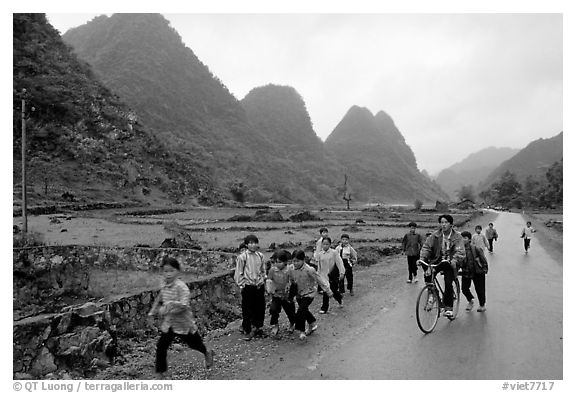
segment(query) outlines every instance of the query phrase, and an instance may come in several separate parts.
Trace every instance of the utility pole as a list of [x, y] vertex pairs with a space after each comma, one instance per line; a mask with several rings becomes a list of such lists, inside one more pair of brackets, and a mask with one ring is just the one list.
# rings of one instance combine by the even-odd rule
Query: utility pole
[[23, 232], [23, 236], [27, 236], [27, 200], [26, 177], [26, 131], [25, 108], [25, 97], [26, 89], [22, 89], [22, 97], [21, 101], [22, 105], [22, 139], [21, 143], [22, 175], [22, 204]]

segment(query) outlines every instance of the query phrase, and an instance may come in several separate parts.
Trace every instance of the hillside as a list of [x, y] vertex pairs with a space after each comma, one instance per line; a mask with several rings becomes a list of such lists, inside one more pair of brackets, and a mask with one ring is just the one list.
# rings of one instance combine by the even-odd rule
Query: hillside
[[457, 193], [462, 186], [471, 185], [476, 187], [494, 170], [503, 162], [519, 152], [519, 149], [507, 148], [488, 147], [472, 154], [461, 161], [441, 171], [435, 180], [452, 199], [457, 199]]
[[547, 170], [556, 162], [563, 160], [563, 132], [560, 133], [552, 138], [545, 139], [541, 138], [530, 143], [511, 158], [505, 161], [489, 174], [487, 178], [481, 184], [479, 188], [483, 190], [489, 189], [491, 184], [498, 180], [503, 173], [509, 171], [515, 174], [518, 181], [523, 184], [526, 178], [530, 175], [537, 179], [544, 179]]
[[440, 188], [418, 170], [414, 156], [411, 150], [389, 116], [382, 112], [375, 116], [366, 108], [353, 106], [346, 114], [327, 139], [325, 143], [328, 149], [346, 169], [357, 198], [365, 200], [377, 199], [387, 202], [412, 202], [417, 198], [426, 201], [433, 201], [447, 198]]
[[343, 181], [343, 170], [335, 160], [327, 153], [323, 143], [315, 133], [303, 99], [294, 88], [287, 86], [268, 85], [252, 89], [241, 102], [254, 132], [258, 133], [258, 139], [269, 143], [270, 149], [267, 153], [270, 157], [267, 162], [268, 170], [279, 175], [276, 185], [269, 186], [281, 188], [280, 192], [291, 200], [302, 202], [308, 202], [312, 200], [331, 200], [338, 196], [336, 190]]
[[[299, 107], [292, 107], [291, 100], [282, 105], [282, 97], [274, 101], [281, 107], [266, 106], [262, 108], [249, 96], [244, 102], [251, 111], [253, 126], [243, 106], [182, 41], [178, 34], [160, 14], [116, 14], [110, 17], [101, 16], [82, 26], [70, 30], [63, 35], [64, 40], [74, 47], [79, 56], [90, 64], [104, 84], [130, 104], [149, 126], [176, 151], [188, 151], [209, 168], [218, 188], [227, 191], [238, 200], [290, 202], [305, 200], [311, 202], [334, 200], [336, 191], [324, 182], [321, 172], [309, 182], [302, 180], [311, 178], [297, 173], [296, 168], [302, 167], [298, 157], [282, 141], [299, 139], [304, 129], [314, 149], [320, 142], [312, 131], [307, 112]], [[277, 125], [271, 126], [262, 119], [268, 119]], [[288, 127], [291, 123], [298, 124], [297, 128]], [[286, 136], [279, 135], [288, 129]], [[281, 184], [286, 179], [287, 187]]]
[[24, 89], [29, 116], [27, 120], [27, 156], [29, 199], [30, 205], [59, 201], [64, 192], [71, 193], [78, 202], [108, 201], [161, 202], [177, 202], [188, 196], [213, 201], [218, 196], [212, 186], [214, 182], [205, 166], [192, 160], [191, 156], [185, 152], [174, 153], [165, 148], [164, 143], [149, 132], [136, 114], [115, 95], [98, 81], [87, 64], [78, 60], [69, 47], [63, 43], [59, 34], [47, 21], [44, 14], [13, 14], [13, 150], [14, 168], [13, 179], [15, 198], [19, 198], [21, 127], [20, 122], [21, 100], [20, 92]]

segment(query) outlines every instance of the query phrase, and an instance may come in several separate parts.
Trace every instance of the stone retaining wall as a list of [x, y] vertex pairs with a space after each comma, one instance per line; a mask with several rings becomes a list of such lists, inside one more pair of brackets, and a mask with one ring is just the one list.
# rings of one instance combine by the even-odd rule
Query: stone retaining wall
[[[94, 295], [94, 289], [108, 283], [94, 282], [95, 277], [106, 276], [102, 273], [111, 272], [119, 278], [121, 285], [121, 294], [130, 293], [136, 290], [148, 289], [157, 287], [154, 273], [158, 272], [163, 257], [168, 255], [176, 258], [180, 262], [183, 274], [187, 276], [204, 276], [217, 272], [226, 271], [234, 266], [234, 254], [218, 252], [204, 252], [186, 249], [152, 248], [127, 248], [76, 246], [48, 246], [13, 249], [13, 306], [15, 310], [40, 307], [49, 312], [59, 312], [58, 306], [48, 306], [47, 301], [62, 297], [84, 299], [103, 296]], [[151, 285], [146, 288], [138, 287], [128, 279], [122, 282], [122, 275], [129, 276], [137, 273], [145, 277], [150, 276]], [[35, 312], [23, 313], [29, 315]]]
[[[129, 295], [118, 296], [105, 302], [90, 302], [81, 306], [71, 307], [63, 312], [30, 317], [13, 323], [13, 371], [15, 379], [36, 379], [58, 377], [64, 372], [81, 377], [88, 377], [95, 374], [98, 368], [107, 367], [121, 354], [118, 343], [122, 338], [156, 333], [158, 328], [146, 317], [159, 291], [155, 290]], [[233, 279], [233, 269], [201, 278], [185, 280], [191, 291], [191, 306], [196, 316], [197, 323], [201, 334], [210, 329], [224, 327], [227, 323], [240, 317], [240, 293]]]

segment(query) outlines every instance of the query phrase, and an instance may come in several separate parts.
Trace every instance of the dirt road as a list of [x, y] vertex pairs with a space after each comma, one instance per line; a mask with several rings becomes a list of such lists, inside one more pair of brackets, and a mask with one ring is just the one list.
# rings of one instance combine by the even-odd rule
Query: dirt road
[[[217, 350], [216, 367], [207, 373], [202, 366], [202, 356], [177, 345], [169, 358], [172, 379], [510, 379], [526, 379], [539, 380], [562, 379], [562, 321], [562, 261], [550, 256], [536, 238], [528, 255], [524, 254], [519, 233], [524, 222], [520, 214], [502, 213], [494, 223], [500, 235], [494, 254], [488, 255], [490, 269], [487, 279], [487, 313], [464, 312], [465, 300], [462, 296], [459, 318], [452, 322], [442, 318], [433, 333], [424, 336], [418, 328], [415, 319], [415, 299], [422, 284], [405, 284], [406, 263], [404, 257], [389, 258], [376, 265], [356, 270], [357, 296], [344, 295], [345, 305], [342, 309], [332, 306], [329, 315], [318, 315], [321, 299], [317, 297], [311, 308], [319, 321], [319, 329], [304, 342], [284, 331], [278, 340], [267, 338], [245, 342], [234, 326], [208, 337], [207, 342]], [[150, 378], [153, 363], [154, 341], [142, 345], [132, 356], [141, 359], [137, 367], [134, 362], [111, 368], [97, 378]], [[288, 327], [283, 315], [280, 322], [282, 328]]]

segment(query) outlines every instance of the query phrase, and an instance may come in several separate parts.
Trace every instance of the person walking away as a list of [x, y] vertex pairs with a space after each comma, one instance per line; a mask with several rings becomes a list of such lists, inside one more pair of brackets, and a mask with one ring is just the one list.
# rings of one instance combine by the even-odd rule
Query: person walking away
[[418, 282], [417, 274], [418, 270], [417, 263], [424, 240], [421, 234], [416, 233], [417, 224], [414, 222], [410, 222], [408, 225], [409, 229], [408, 233], [404, 235], [402, 242], [402, 252], [407, 255], [408, 269], [408, 278], [407, 283]]
[[523, 228], [521, 234], [521, 238], [525, 239], [524, 240], [524, 244], [525, 254], [527, 254], [530, 247], [530, 242], [532, 237], [532, 233], [536, 232], [536, 228], [535, 230], [532, 226], [532, 224], [529, 220], [526, 224], [526, 227]]
[[475, 228], [475, 232], [472, 236], [472, 244], [477, 247], [483, 249], [485, 247], [489, 249], [490, 247], [489, 243], [486, 236], [482, 233], [482, 226], [477, 224]]
[[341, 243], [336, 247], [336, 251], [343, 261], [343, 265], [345, 269], [344, 278], [339, 281], [339, 293], [345, 293], [344, 285], [346, 279], [346, 288], [348, 289], [350, 296], [354, 296], [353, 283], [353, 267], [357, 262], [357, 253], [353, 247], [349, 243], [350, 239], [348, 234], [345, 233], [341, 235]]
[[162, 380], [167, 369], [167, 351], [174, 338], [178, 337], [192, 349], [199, 351], [204, 355], [206, 368], [211, 368], [213, 365], [214, 351], [207, 349], [198, 331], [190, 305], [190, 292], [187, 285], [179, 278], [180, 264], [175, 258], [165, 256], [161, 265], [165, 283], [155, 300], [151, 309], [148, 314], [149, 318], [159, 317], [161, 321], [160, 329], [161, 335], [157, 343], [155, 369], [158, 377]]
[[[323, 289], [325, 295], [332, 296], [336, 296], [336, 292], [332, 292], [328, 282], [312, 267], [305, 263], [305, 254], [303, 250], [296, 250], [293, 254], [293, 268], [288, 271], [290, 286], [294, 288], [298, 309], [295, 314], [295, 328], [299, 333], [299, 339], [304, 340], [318, 328], [316, 319], [309, 309], [310, 305], [314, 299], [316, 292], [316, 288], [319, 284]], [[308, 322], [308, 328], [306, 328], [306, 322]]]
[[493, 223], [489, 223], [489, 227], [486, 229], [485, 234], [489, 244], [489, 252], [492, 253], [493, 251], [493, 242], [498, 240], [498, 234], [495, 228]]
[[240, 287], [242, 300], [241, 306], [242, 310], [242, 326], [244, 333], [248, 335], [247, 340], [264, 335], [262, 329], [264, 321], [265, 309], [266, 305], [265, 300], [265, 290], [264, 286], [266, 274], [265, 269], [264, 257], [262, 253], [258, 251], [259, 245], [259, 240], [255, 235], [251, 234], [245, 237], [245, 242], [248, 249], [238, 256], [236, 262], [236, 266], [234, 278], [236, 283]]
[[[329, 237], [325, 237], [322, 242], [322, 250], [318, 255], [318, 272], [322, 278], [328, 282], [334, 298], [339, 304], [341, 306], [343, 305], [342, 296], [339, 291], [339, 281], [344, 278], [345, 269], [341, 258], [335, 249], [330, 248], [332, 241]], [[330, 295], [327, 293], [323, 293], [323, 301], [320, 312], [322, 314], [327, 314], [329, 307]]]
[[[428, 263], [437, 264], [444, 260], [448, 262], [440, 264], [437, 269], [437, 272], [443, 271], [444, 277], [445, 289], [443, 303], [445, 307], [444, 317], [453, 318], [453, 290], [452, 283], [455, 278], [457, 270], [461, 265], [465, 257], [464, 243], [461, 235], [453, 229], [453, 217], [447, 213], [439, 216], [440, 229], [434, 232], [427, 238], [422, 247], [420, 254], [420, 259]], [[426, 275], [427, 267], [423, 266], [425, 273], [425, 282], [432, 282], [433, 277], [430, 275]]]
[[479, 302], [479, 306], [476, 312], [486, 312], [486, 283], [485, 278], [488, 271], [488, 263], [482, 248], [474, 246], [471, 242], [472, 237], [471, 233], [464, 230], [461, 234], [464, 240], [464, 244], [466, 255], [462, 267], [462, 292], [468, 301], [466, 311], [471, 311], [474, 306], [474, 297], [469, 289], [473, 281], [474, 287]]
[[276, 261], [269, 270], [266, 283], [267, 291], [272, 297], [270, 305], [270, 313], [271, 317], [270, 322], [271, 328], [271, 336], [277, 337], [279, 330], [278, 323], [281, 310], [284, 309], [290, 323], [289, 332], [292, 333], [295, 328], [295, 305], [290, 295], [290, 285], [288, 273], [293, 267], [287, 264], [292, 255], [287, 251], [283, 250], [278, 253]]

